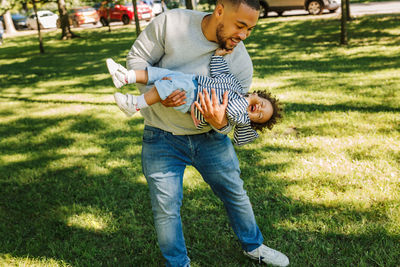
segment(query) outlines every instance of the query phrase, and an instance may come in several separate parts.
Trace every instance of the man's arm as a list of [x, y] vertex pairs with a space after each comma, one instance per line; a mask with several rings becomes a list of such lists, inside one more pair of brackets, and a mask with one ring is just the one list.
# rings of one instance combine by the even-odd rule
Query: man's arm
[[162, 57], [165, 53], [164, 46], [165, 34], [165, 30], [164, 26], [166, 18], [165, 13], [163, 13], [155, 18], [145, 29], [139, 36], [134, 43], [129, 52], [127, 56], [127, 70], [134, 69], [136, 70], [145, 69], [147, 66], [156, 64]]
[[253, 65], [250, 57], [246, 50], [245, 45], [241, 42], [234, 50], [231, 55], [226, 56], [225, 58], [230, 68], [230, 72], [239, 80], [242, 87], [243, 93], [244, 94], [248, 92], [250, 88], [252, 82], [253, 72]]
[[[166, 15], [163, 13], [155, 18], [138, 37], [127, 56], [127, 69], [145, 69], [147, 66], [156, 64], [162, 57], [165, 53], [165, 25]], [[175, 107], [184, 104], [186, 99], [185, 92], [180, 90], [176, 90], [164, 100], [160, 103], [167, 107]], [[145, 90], [146, 87], [143, 86], [138, 89]]]

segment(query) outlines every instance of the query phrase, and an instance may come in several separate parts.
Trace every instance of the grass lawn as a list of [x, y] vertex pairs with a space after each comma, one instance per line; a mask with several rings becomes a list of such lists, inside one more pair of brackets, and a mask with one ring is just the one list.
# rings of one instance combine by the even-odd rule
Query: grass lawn
[[[246, 189], [253, 205], [258, 223], [268, 245], [287, 253], [293, 266], [400, 266], [400, 258], [400, 20], [399, 16], [359, 17], [349, 25], [350, 45], [346, 47], [338, 46], [340, 21], [331, 19], [285, 20], [281, 18], [262, 19], [246, 43], [254, 64], [253, 90], [267, 88], [277, 95], [285, 105], [285, 120], [272, 131], [265, 134], [254, 143], [237, 149]], [[162, 266], [163, 259], [157, 245], [147, 185], [141, 170], [140, 160], [143, 119], [139, 114], [128, 120], [114, 104], [112, 95], [115, 90], [106, 70], [105, 58], [112, 57], [122, 64], [135, 38], [134, 25], [107, 32], [107, 28], [79, 31], [83, 38], [59, 42], [59, 33], [44, 34], [46, 55], [39, 55], [36, 35], [8, 39], [0, 49], [0, 266]], [[193, 168], [189, 167], [185, 173], [182, 217], [187, 245], [193, 266], [259, 266], [242, 255], [239, 244], [230, 226], [223, 206]]]

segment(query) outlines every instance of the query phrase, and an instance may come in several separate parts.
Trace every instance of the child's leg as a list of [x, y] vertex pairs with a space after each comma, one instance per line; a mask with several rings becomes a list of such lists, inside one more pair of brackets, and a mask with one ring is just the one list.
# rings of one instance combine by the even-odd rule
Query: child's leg
[[125, 94], [125, 95], [118, 92], [114, 94], [114, 96], [116, 103], [121, 110], [122, 111], [129, 117], [141, 109], [159, 102], [161, 101], [161, 99], [156, 88], [157, 87], [152, 87], [149, 91], [139, 96], [137, 96], [129, 94]]
[[161, 80], [165, 77], [170, 77], [182, 75], [183, 73], [163, 68], [148, 66], [146, 70], [147, 70], [148, 76], [148, 84], [154, 84], [156, 81]]
[[155, 86], [153, 86], [150, 90], [143, 94], [144, 98], [145, 101], [148, 106], [149, 104], [149, 106], [159, 102], [162, 100]]
[[120, 88], [126, 84], [137, 83], [147, 84], [148, 80], [148, 75], [147, 70], [129, 70], [129, 72], [126, 68], [110, 59], [106, 59], [106, 64], [115, 86], [118, 88]]

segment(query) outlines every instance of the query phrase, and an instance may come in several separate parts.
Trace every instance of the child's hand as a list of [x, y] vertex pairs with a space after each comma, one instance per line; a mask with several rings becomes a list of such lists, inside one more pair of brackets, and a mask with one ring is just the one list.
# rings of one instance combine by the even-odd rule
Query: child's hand
[[228, 54], [231, 54], [233, 51], [233, 49], [230, 49], [230, 50], [222, 48], [218, 48], [215, 52], [215, 55], [218, 56], [224, 56]]

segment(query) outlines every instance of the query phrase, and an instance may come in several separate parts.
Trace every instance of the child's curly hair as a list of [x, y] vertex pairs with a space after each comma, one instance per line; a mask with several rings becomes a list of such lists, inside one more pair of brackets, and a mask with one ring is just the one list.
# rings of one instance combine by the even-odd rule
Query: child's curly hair
[[[267, 127], [270, 131], [276, 123], [277, 124], [282, 118], [283, 116], [283, 109], [281, 104], [278, 99], [269, 92], [262, 90], [258, 90], [251, 93], [255, 93], [260, 97], [266, 99], [270, 102], [273, 108], [273, 113], [270, 119], [264, 123], [258, 123], [251, 121], [250, 125], [251, 125], [252, 129], [262, 132]], [[249, 93], [245, 95], [246, 96], [250, 95], [249, 94]]]

